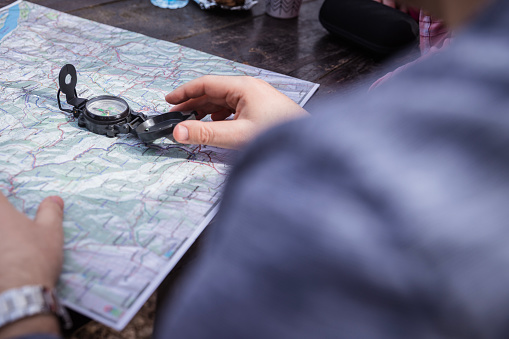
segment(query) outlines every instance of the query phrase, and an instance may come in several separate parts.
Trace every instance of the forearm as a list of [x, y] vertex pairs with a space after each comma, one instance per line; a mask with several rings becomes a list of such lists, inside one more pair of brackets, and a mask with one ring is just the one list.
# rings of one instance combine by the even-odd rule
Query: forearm
[[51, 339], [60, 338], [59, 324], [56, 316], [49, 314], [38, 314], [38, 315], [26, 318], [20, 320], [4, 326], [5, 327], [0, 328], [0, 339], [10, 338], [25, 339]]
[[60, 197], [52, 196], [47, 198], [42, 201], [33, 220], [16, 210], [9, 202], [5, 196], [0, 193], [0, 213], [2, 220], [0, 227], [0, 271], [2, 275], [0, 283], [0, 339], [9, 338], [60, 338], [59, 324], [55, 315], [47, 312], [57, 310], [58, 301], [51, 290], [55, 285], [61, 270], [63, 237], [62, 224], [64, 202]]

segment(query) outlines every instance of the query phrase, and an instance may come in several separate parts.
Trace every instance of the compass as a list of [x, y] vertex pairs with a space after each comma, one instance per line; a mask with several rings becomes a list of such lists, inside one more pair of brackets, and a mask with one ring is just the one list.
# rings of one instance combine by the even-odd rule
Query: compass
[[[196, 119], [197, 112], [171, 112], [160, 114], [150, 118], [140, 112], [132, 111], [125, 100], [117, 96], [105, 95], [94, 97], [90, 99], [78, 98], [76, 89], [77, 79], [77, 73], [75, 67], [71, 64], [64, 65], [59, 74], [59, 89], [57, 93], [57, 98], [59, 109], [65, 112], [72, 113], [74, 117], [78, 119], [78, 126], [83, 127], [94, 133], [110, 137], [114, 137], [120, 134], [125, 134], [130, 133], [136, 136], [144, 142], [148, 143], [162, 137], [171, 137], [175, 126], [182, 121]], [[72, 106], [72, 109], [63, 108], [61, 103], [60, 96], [61, 92], [65, 94], [67, 103]]]
[[100, 121], [116, 121], [127, 118], [129, 114], [130, 110], [128, 104], [122, 99], [118, 97], [110, 96], [101, 96], [91, 99], [85, 103], [85, 113], [92, 119]]

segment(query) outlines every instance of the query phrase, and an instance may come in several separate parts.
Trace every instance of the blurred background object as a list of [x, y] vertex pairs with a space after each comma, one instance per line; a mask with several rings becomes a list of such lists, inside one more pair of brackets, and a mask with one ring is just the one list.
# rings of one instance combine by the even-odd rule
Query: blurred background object
[[297, 17], [299, 13], [302, 1], [303, 0], [266, 0], [266, 13], [271, 16], [276, 18], [285, 19], [289, 19]]
[[181, 8], [186, 6], [188, 4], [189, 0], [151, 0], [151, 3], [158, 7], [162, 8], [175, 9]]

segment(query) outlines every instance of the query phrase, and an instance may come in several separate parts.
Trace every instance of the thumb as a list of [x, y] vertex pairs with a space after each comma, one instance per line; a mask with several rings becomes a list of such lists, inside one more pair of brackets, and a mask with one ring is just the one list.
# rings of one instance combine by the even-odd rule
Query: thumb
[[58, 234], [54, 232], [62, 233], [63, 210], [64, 204], [63, 200], [57, 196], [51, 196], [44, 199], [39, 206], [35, 219], [35, 222], [41, 227], [47, 228], [45, 230], [54, 234]]
[[232, 149], [239, 148], [252, 139], [255, 133], [255, 127], [249, 120], [231, 120], [207, 122], [192, 120], [178, 123], [173, 132], [173, 136], [177, 142], [188, 144], [201, 144]]

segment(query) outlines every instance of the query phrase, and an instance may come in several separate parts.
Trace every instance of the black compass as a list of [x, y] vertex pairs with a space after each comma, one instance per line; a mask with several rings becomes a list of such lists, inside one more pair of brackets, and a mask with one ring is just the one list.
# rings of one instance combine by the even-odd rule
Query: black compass
[[[110, 137], [114, 137], [118, 134], [132, 133], [144, 142], [151, 142], [162, 137], [171, 137], [175, 126], [182, 121], [196, 119], [197, 112], [169, 112], [148, 118], [144, 113], [132, 111], [126, 101], [119, 97], [107, 95], [100, 96], [89, 99], [79, 98], [76, 91], [77, 75], [75, 67], [71, 64], [64, 65], [59, 74], [59, 89], [57, 94], [57, 98], [59, 109], [68, 113], [72, 113], [74, 117], [78, 119], [78, 125], [85, 128], [94, 133]], [[71, 109], [66, 109], [61, 106], [60, 95], [61, 91], [65, 94], [67, 103], [74, 107]]]

